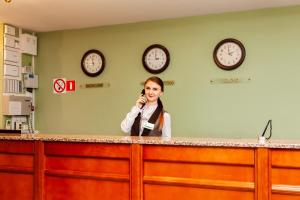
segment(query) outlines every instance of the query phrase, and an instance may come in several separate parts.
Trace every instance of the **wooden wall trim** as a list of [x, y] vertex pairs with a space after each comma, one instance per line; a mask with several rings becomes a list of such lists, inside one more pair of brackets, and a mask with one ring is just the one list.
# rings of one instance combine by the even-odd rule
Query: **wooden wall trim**
[[44, 196], [44, 188], [45, 184], [44, 179], [45, 161], [44, 146], [44, 142], [40, 141], [35, 141], [35, 146], [34, 167], [34, 195], [35, 193], [34, 199], [37, 200], [41, 200], [45, 199]]
[[0, 172], [6, 172], [15, 173], [28, 174], [32, 174], [34, 173], [32, 168], [20, 167], [4, 166], [0, 166]]
[[273, 184], [272, 187], [272, 193], [281, 194], [287, 194], [296, 195], [300, 195], [300, 186], [284, 185], [277, 184]]
[[257, 148], [255, 151], [255, 179], [256, 187], [255, 185], [256, 190], [255, 191], [257, 200], [264, 200], [269, 199], [270, 189], [269, 170], [270, 172], [269, 153], [269, 149], [265, 148]]
[[130, 184], [131, 188], [130, 189], [130, 199], [133, 200], [139, 200], [143, 199], [142, 196], [142, 172], [142, 156], [143, 158], [142, 151], [142, 145], [138, 144], [132, 144], [131, 146], [131, 150], [130, 169]]
[[239, 190], [244, 191], [254, 191], [254, 183], [252, 182], [229, 181], [213, 180], [203, 180], [187, 178], [162, 177], [146, 176], [145, 176], [143, 180], [144, 183], [149, 184], [173, 185], [179, 186], [194, 187], [204, 188], [219, 189]]

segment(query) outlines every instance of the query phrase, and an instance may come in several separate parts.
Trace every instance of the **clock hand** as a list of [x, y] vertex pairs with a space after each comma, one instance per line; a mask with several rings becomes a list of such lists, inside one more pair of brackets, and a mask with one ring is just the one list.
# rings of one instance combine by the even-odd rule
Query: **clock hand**
[[229, 52], [229, 55], [232, 56], [232, 54], [236, 51], [233, 51]]

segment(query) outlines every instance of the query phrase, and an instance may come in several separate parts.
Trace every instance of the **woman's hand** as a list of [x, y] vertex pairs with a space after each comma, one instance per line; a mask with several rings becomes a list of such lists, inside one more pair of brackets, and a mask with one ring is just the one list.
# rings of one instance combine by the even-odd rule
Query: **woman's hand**
[[146, 105], [147, 99], [145, 96], [146, 95], [140, 95], [136, 102], [136, 106], [139, 108], [143, 108], [142, 107], [145, 103]]

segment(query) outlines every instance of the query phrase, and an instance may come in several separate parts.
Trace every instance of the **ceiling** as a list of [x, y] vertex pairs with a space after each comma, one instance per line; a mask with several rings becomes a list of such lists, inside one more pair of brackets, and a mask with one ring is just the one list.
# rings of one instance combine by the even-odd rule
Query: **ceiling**
[[9, 3], [6, 3], [5, 0], [0, 0], [0, 21], [35, 31], [39, 32], [43, 32], [59, 30], [74, 29], [107, 25], [130, 23], [137, 22], [155, 20], [176, 18], [180, 17], [202, 15], [213, 13], [219, 13], [237, 11], [251, 10], [265, 8], [278, 7], [294, 5], [300, 5], [300, 0], [58, 0], [13, 0]]

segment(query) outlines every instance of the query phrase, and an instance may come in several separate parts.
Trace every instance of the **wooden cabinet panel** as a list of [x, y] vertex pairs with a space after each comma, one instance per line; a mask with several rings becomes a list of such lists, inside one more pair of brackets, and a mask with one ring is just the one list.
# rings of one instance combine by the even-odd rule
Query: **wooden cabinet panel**
[[26, 154], [33, 154], [34, 152], [34, 142], [30, 141], [14, 141], [8, 140], [10, 141], [0, 141], [0, 153], [9, 153]]
[[143, 148], [143, 184], [144, 186], [143, 199], [153, 199], [157, 197], [161, 199], [226, 199], [254, 199], [255, 193], [254, 181], [255, 179], [255, 149], [202, 147], [163, 146], [145, 145]]
[[20, 174], [8, 173], [0, 172], [0, 199], [3, 200], [33, 200], [34, 195], [33, 194], [33, 175], [31, 174]]
[[22, 173], [20, 172], [29, 173], [33, 173], [34, 167], [34, 142], [14, 141], [0, 141], [0, 171], [15, 172]]
[[66, 143], [62, 142], [46, 142], [45, 145], [45, 154], [48, 155], [74, 156], [97, 157], [118, 158], [130, 158], [130, 145], [122, 144], [108, 144], [86, 143], [74, 143], [70, 142]]
[[21, 199], [28, 200], [33, 200], [34, 196], [34, 142], [28, 141], [0, 141], [0, 199], [3, 200]]
[[254, 160], [254, 149], [242, 148], [224, 148], [202, 147], [196, 147], [174, 146], [163, 146], [143, 145], [143, 160], [155, 160], [160, 161], [158, 160], [181, 162], [192, 162], [215, 163], [232, 164], [249, 165], [254, 165], [255, 161]]
[[272, 166], [283, 167], [287, 167], [300, 168], [300, 150], [286, 150], [276, 149], [272, 149]]
[[57, 177], [45, 176], [45, 200], [64, 200], [68, 199], [73, 200], [113, 200], [111, 199], [118, 200], [125, 200], [130, 198], [129, 187], [129, 182], [115, 181], [103, 181], [83, 179], [74, 179], [61, 177]]
[[234, 165], [209, 164], [189, 163], [161, 162], [157, 162], [147, 161], [144, 164], [144, 176], [154, 176], [177, 177], [188, 178], [201, 179], [224, 180], [239, 181], [243, 181], [254, 182], [254, 168], [250, 166]]
[[276, 149], [271, 149], [271, 172], [270, 177], [272, 189], [272, 194], [271, 199], [274, 200], [289, 200], [300, 199], [300, 150]]
[[44, 147], [45, 149], [45, 192], [44, 190], [45, 199], [70, 199], [86, 200], [93, 199], [130, 199], [130, 167], [131, 145], [115, 144], [78, 143], [65, 143], [57, 142], [51, 143], [47, 142]]
[[159, 185], [150, 185], [146, 184], [144, 187], [144, 200], [155, 200], [159, 199], [168, 200], [192, 200], [196, 199], [215, 200], [253, 200], [255, 199], [254, 194], [253, 192], [249, 192], [226, 190], [220, 190], [205, 188], [182, 187], [175, 186]]
[[26, 170], [33, 171], [33, 161], [34, 157], [30, 155], [23, 155], [5, 154], [0, 154], [0, 170], [3, 169], [22, 169]]
[[271, 179], [273, 184], [291, 185], [296, 185], [300, 186], [300, 169], [286, 168], [272, 168], [272, 174]]
[[129, 159], [111, 159], [97, 158], [71, 157], [56, 157], [48, 156], [50, 157], [46, 157], [46, 165], [45, 169], [48, 170], [69, 170], [73, 171], [90, 172], [102, 173], [119, 174], [124, 174], [128, 175], [129, 173]]

